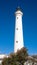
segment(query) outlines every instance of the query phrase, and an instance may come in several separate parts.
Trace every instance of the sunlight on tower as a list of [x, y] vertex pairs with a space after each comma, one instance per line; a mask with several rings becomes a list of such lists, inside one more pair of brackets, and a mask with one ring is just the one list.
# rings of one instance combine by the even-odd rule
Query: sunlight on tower
[[18, 52], [16, 51], [19, 50], [23, 47], [24, 47], [23, 34], [22, 21], [22, 16], [23, 14], [20, 8], [18, 7], [15, 13], [15, 18], [16, 16], [15, 20], [16, 18], [15, 23], [15, 33], [14, 46], [14, 52]]

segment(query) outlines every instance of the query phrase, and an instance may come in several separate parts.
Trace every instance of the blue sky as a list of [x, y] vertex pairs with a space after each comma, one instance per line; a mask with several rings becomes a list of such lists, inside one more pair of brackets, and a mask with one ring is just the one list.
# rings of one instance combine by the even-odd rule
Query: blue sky
[[17, 7], [20, 6], [21, 10], [22, 8], [23, 16], [23, 29], [24, 43], [24, 48], [25, 46], [28, 50], [28, 52], [30, 55], [37, 54], [37, 0], [0, 0], [0, 54], [8, 54], [14, 51], [14, 35], [15, 31], [14, 33], [15, 27], [15, 17], [14, 13], [15, 13]]

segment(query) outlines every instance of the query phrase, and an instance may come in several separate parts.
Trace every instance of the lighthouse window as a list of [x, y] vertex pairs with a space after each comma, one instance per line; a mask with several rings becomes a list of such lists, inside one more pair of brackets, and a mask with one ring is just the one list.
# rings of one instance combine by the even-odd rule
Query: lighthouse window
[[18, 28], [15, 29], [18, 30]]
[[18, 20], [18, 17], [17, 18]]
[[18, 43], [18, 41], [15, 42]]

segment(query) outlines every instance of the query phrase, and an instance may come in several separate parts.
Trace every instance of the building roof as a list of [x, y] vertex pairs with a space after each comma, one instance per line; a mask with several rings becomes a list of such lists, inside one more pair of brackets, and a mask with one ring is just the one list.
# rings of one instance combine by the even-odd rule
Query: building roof
[[4, 54], [0, 54], [0, 59], [2, 59], [7, 56]]
[[32, 60], [33, 62], [37, 62], [37, 59], [32, 57], [33, 56], [29, 56], [25, 58], [28, 60]]

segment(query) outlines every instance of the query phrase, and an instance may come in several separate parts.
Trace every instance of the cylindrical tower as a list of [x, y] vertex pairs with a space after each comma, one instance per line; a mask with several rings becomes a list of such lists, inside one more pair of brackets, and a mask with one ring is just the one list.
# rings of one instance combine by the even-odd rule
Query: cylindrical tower
[[16, 51], [19, 50], [23, 47], [24, 47], [23, 34], [22, 21], [22, 17], [23, 13], [21, 11], [19, 7], [18, 7], [16, 12], [15, 13], [15, 18], [16, 16], [15, 20], [16, 18], [15, 23], [15, 33], [14, 46], [14, 52], [18, 52]]

